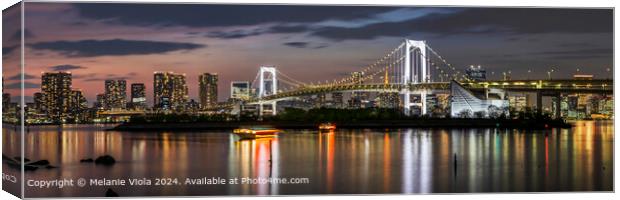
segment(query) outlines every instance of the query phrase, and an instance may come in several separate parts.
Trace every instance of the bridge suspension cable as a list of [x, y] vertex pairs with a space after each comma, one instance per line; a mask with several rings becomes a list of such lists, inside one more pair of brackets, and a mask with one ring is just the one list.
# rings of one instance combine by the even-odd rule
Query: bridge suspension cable
[[306, 85], [306, 83], [293, 78], [290, 76], [284, 73], [279, 70], [276, 70], [276, 72], [280, 75], [282, 75], [279, 77], [284, 77], [291, 81], [292, 82], [297, 84], [295, 85]]
[[428, 45], [427, 44], [427, 48], [431, 51], [430, 52], [439, 58], [440, 61], [447, 65], [448, 69], [449, 69], [454, 73], [453, 76], [454, 79], [458, 80], [458, 75], [461, 75], [460, 79], [461, 78], [462, 78], [468, 81], [469, 81], [469, 79], [465, 74], [461, 74], [456, 68], [449, 63], [440, 55], [432, 48]]

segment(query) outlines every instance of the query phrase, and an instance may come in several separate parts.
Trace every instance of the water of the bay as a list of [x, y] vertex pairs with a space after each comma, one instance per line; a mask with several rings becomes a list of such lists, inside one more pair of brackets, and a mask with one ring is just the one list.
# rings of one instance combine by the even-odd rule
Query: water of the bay
[[[286, 130], [275, 139], [242, 140], [228, 131], [170, 132], [132, 132], [104, 131], [110, 126], [96, 125], [35, 126], [28, 128], [25, 137], [25, 157], [33, 161], [45, 159], [57, 168], [26, 171], [25, 180], [83, 179], [148, 179], [152, 181], [151, 186], [96, 186], [53, 188], [25, 187], [27, 197], [74, 196], [103, 196], [109, 187], [121, 196], [266, 195], [305, 194], [371, 194], [396, 193], [522, 192], [609, 191], [613, 190], [613, 123], [609, 121], [577, 121], [572, 129], [525, 130], [484, 128], [466, 129], [413, 128], [409, 129], [339, 129], [333, 132], [320, 132], [316, 130]], [[283, 178], [310, 183], [290, 184], [247, 184], [185, 185], [186, 178], [197, 179], [204, 178]], [[111, 154], [117, 161], [112, 167], [80, 162], [81, 159], [98, 157]], [[19, 145], [5, 145], [2, 153], [10, 157], [19, 156]], [[178, 184], [158, 187], [155, 182], [160, 178], [178, 179]], [[4, 127], [3, 141], [15, 140], [15, 129]], [[4, 171], [17, 171], [3, 163]]]

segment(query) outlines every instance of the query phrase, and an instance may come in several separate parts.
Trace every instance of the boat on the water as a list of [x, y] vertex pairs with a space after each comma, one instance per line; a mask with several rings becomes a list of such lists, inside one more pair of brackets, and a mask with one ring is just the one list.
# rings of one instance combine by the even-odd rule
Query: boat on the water
[[232, 130], [234, 131], [232, 132], [237, 135], [242, 139], [251, 139], [266, 138], [277, 137], [277, 134], [282, 131], [281, 130], [270, 128], [240, 128]]
[[336, 125], [332, 123], [321, 123], [319, 126], [319, 130], [324, 131], [331, 131], [336, 129]]

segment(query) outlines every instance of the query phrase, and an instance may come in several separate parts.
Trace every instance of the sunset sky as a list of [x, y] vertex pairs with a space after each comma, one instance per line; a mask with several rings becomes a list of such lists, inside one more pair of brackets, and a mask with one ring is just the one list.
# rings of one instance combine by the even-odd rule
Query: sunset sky
[[[569, 78], [579, 69], [583, 73], [593, 74], [599, 78], [611, 78], [607, 68], [613, 68], [613, 11], [609, 9], [470, 8], [442, 7], [377, 7], [250, 5], [207, 5], [79, 3], [25, 3], [25, 32], [26, 100], [40, 89], [40, 72], [61, 70], [73, 72], [73, 87], [83, 90], [91, 105], [97, 93], [102, 93], [105, 79], [127, 79], [128, 83], [145, 83], [147, 87], [147, 99], [152, 102], [153, 71], [172, 71], [186, 74], [191, 98], [198, 99], [198, 74], [207, 72], [219, 74], [219, 101], [229, 98], [230, 81], [237, 80], [253, 81], [260, 65], [275, 65], [281, 71], [301, 81], [312, 82], [340, 78], [373, 62], [398, 45], [405, 38], [425, 41], [458, 69], [464, 69], [470, 64], [481, 65], [496, 74], [490, 78], [499, 79], [502, 71], [511, 70], [514, 79], [527, 76], [527, 70], [532, 69], [531, 78], [545, 78], [547, 69], [555, 68], [554, 78]], [[18, 66], [19, 48], [15, 48], [18, 43], [7, 41], [19, 38], [18, 28], [7, 28], [10, 19], [4, 19], [3, 44], [3, 61], [5, 65], [5, 89], [13, 94], [19, 80], [11, 77], [19, 73], [11, 70]]]

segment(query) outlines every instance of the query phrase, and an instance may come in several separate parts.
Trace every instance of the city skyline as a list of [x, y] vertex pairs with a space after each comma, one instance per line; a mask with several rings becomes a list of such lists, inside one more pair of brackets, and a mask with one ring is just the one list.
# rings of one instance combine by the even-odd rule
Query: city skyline
[[8, 193], [23, 197], [81, 197], [287, 195], [454, 194], [512, 192], [613, 192], [615, 106], [613, 69], [614, 53], [614, 8], [548, 7], [448, 7], [396, 6], [260, 4], [120, 3], [100, 2], [94, 3], [38, 2], [24, 1], [3, 10], [3, 50], [2, 103], [4, 184]]
[[[37, 11], [37, 15], [27, 17], [25, 23], [27, 70], [25, 75], [26, 99], [31, 102], [41, 83], [36, 77], [39, 72], [56, 71], [72, 71], [76, 89], [81, 89], [89, 102], [94, 102], [104, 88], [100, 81], [108, 79], [126, 79], [129, 83], [146, 83], [146, 94], [152, 94], [152, 76], [140, 71], [171, 71], [188, 74], [189, 98], [199, 100], [198, 76], [192, 74], [215, 73], [219, 74], [218, 101], [225, 101], [230, 91], [229, 83], [233, 81], [252, 81], [257, 68], [262, 65], [274, 65], [301, 81], [313, 82], [337, 79], [361, 69], [405, 38], [425, 40], [461, 72], [470, 65], [481, 65], [488, 70], [488, 79], [501, 79], [501, 72], [510, 71], [515, 79], [519, 77], [546, 78], [546, 72], [554, 68], [553, 78], [569, 78], [578, 71], [600, 78], [608, 78], [608, 69], [612, 71], [612, 48], [611, 11], [602, 9], [540, 9], [530, 10], [514, 8], [447, 8], [425, 7], [375, 7], [269, 6], [249, 7], [245, 5], [175, 5], [164, 9], [172, 15], [165, 18], [159, 16], [162, 5], [101, 4], [29, 3], [25, 10]], [[19, 65], [11, 59], [18, 55], [13, 44], [7, 43], [3, 48], [10, 65]], [[16, 98], [17, 77], [6, 77], [6, 90]], [[264, 14], [262, 18], [231, 16], [240, 12], [247, 12], [249, 17]], [[2, 34], [9, 38], [16, 33], [6, 29]], [[139, 16], [133, 16], [132, 11], [138, 9], [142, 11]], [[48, 22], [48, 18], [58, 18], [56, 22]], [[181, 12], [190, 14], [186, 16], [174, 15]], [[527, 25], [516, 22], [530, 21]], [[148, 103], [153, 103], [153, 99], [147, 98]], [[461, 19], [459, 23], [454, 23], [455, 19]], [[307, 13], [303, 17], [297, 13]], [[13, 75], [19, 72], [6, 72]], [[545, 20], [527, 20], [538, 18]], [[379, 32], [367, 30], [383, 30]]]

